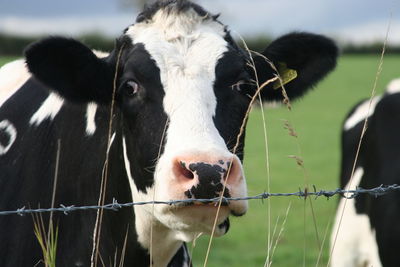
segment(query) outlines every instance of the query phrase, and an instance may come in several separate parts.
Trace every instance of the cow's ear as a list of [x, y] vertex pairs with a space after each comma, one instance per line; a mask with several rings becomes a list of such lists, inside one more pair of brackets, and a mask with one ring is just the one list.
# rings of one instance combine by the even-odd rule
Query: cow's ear
[[[282, 78], [283, 84], [289, 98], [292, 99], [302, 96], [309, 88], [311, 88], [336, 66], [336, 61], [338, 54], [338, 49], [333, 41], [323, 36], [307, 33], [292, 33], [283, 36], [272, 42], [261, 55], [254, 57], [254, 59], [260, 84], [270, 79], [278, 72]], [[262, 98], [266, 101], [278, 101], [283, 99], [282, 93], [281, 82], [277, 81], [265, 87], [262, 92]], [[270, 60], [277, 69], [273, 69], [266, 59]]]
[[25, 54], [27, 65], [31, 73], [40, 81], [59, 94], [63, 97], [73, 102], [86, 102], [93, 101], [101, 103], [107, 103], [111, 101], [114, 68], [112, 64], [103, 59], [98, 58], [87, 46], [73, 39], [60, 37], [50, 37], [32, 44], [25, 50]]

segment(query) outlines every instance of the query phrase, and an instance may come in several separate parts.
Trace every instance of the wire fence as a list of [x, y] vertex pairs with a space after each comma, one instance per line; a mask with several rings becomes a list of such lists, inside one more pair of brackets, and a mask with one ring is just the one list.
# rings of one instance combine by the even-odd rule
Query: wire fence
[[176, 205], [200, 203], [216, 203], [220, 202], [228, 204], [230, 201], [253, 200], [263, 200], [272, 197], [287, 197], [296, 196], [301, 198], [314, 197], [316, 198], [321, 197], [329, 198], [339, 194], [342, 198], [352, 199], [361, 194], [367, 194], [376, 197], [382, 196], [395, 191], [400, 191], [400, 186], [396, 184], [383, 186], [367, 189], [359, 187], [353, 190], [338, 189], [329, 191], [325, 190], [317, 190], [315, 186], [313, 186], [313, 191], [299, 189], [299, 191], [291, 193], [271, 193], [265, 192], [254, 196], [233, 198], [219, 197], [208, 199], [192, 199], [163, 201], [146, 201], [138, 202], [120, 203], [114, 198], [112, 203], [102, 205], [80, 206], [72, 205], [68, 206], [61, 204], [60, 207], [53, 208], [49, 208], [27, 209], [23, 207], [16, 210], [6, 211], [0, 211], [0, 216], [13, 215], [18, 215], [23, 216], [27, 214], [31, 214], [55, 212], [61, 212], [67, 215], [71, 212], [86, 210], [98, 210], [100, 209], [117, 211], [122, 208], [143, 205]]

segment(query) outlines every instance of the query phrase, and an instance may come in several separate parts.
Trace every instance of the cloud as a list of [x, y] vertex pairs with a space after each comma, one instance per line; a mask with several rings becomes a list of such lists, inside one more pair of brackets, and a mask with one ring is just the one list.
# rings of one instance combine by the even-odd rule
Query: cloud
[[25, 17], [9, 16], [0, 18], [0, 32], [18, 35], [78, 35], [83, 33], [98, 32], [110, 36], [118, 36], [126, 27], [134, 22], [134, 17], [126, 15], [98, 16], [91, 16], [74, 16], [52, 17], [45, 17], [41, 18], [35, 17]]

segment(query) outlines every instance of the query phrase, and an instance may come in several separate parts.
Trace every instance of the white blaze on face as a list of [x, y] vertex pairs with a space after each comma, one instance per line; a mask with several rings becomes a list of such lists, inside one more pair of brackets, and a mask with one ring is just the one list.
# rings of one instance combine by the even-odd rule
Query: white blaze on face
[[[375, 230], [371, 228], [369, 217], [365, 214], [357, 214], [354, 199], [341, 199], [339, 204], [331, 237], [331, 250], [334, 245], [334, 248], [331, 258], [331, 267], [364, 266], [368, 266], [381, 267], [382, 265], [380, 261], [376, 239]], [[354, 190], [360, 183], [364, 172], [363, 168], [358, 167], [354, 173], [351, 183], [346, 186], [345, 190]], [[343, 208], [345, 210], [342, 217]]]

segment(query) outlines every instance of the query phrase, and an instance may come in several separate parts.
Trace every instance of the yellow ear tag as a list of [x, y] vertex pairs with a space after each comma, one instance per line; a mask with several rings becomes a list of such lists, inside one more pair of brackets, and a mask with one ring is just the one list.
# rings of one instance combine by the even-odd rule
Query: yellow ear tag
[[275, 89], [275, 90], [297, 78], [297, 71], [293, 69], [289, 69], [287, 66], [287, 64], [283, 62], [279, 62], [278, 65], [277, 69], [280, 76], [282, 80], [282, 84], [280, 80], [276, 80], [273, 85], [273, 89]]

